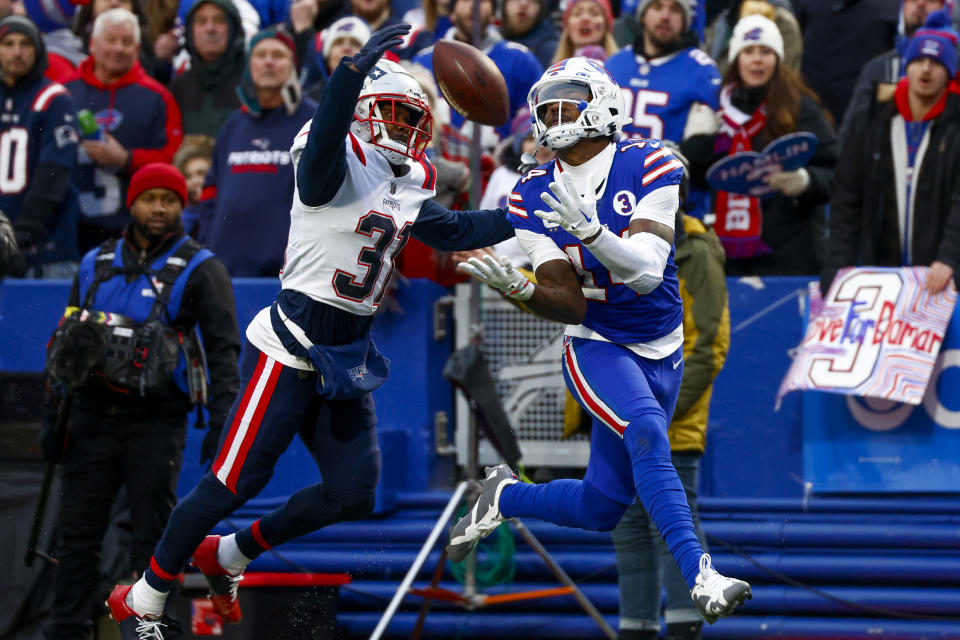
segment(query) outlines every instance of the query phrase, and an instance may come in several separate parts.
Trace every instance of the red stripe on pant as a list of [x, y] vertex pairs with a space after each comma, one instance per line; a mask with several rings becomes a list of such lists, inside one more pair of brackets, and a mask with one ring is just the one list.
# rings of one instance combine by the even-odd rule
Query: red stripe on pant
[[618, 420], [589, 395], [589, 388], [575, 364], [572, 343], [567, 342], [564, 349], [564, 358], [566, 361], [568, 372], [576, 387], [580, 398], [588, 406], [589, 410], [607, 426], [612, 429], [622, 437], [626, 427], [621, 426]]
[[261, 546], [265, 551], [271, 549], [272, 547], [265, 539], [262, 534], [260, 527], [260, 521], [258, 518], [251, 526], [251, 533], [254, 539], [260, 547]]
[[168, 582], [173, 582], [177, 580], [177, 575], [168, 572], [162, 569], [158, 564], [155, 558], [151, 557], [149, 565], [152, 572], [162, 579]]
[[232, 443], [235, 438], [244, 414], [255, 389], [266, 362], [267, 356], [261, 352], [255, 370], [245, 390], [240, 404], [234, 416], [229, 429], [228, 434], [222, 445], [212, 468], [213, 475], [217, 475], [223, 466], [225, 462]]
[[229, 472], [226, 483], [227, 488], [236, 494], [236, 487], [238, 478], [246, 458], [255, 440], [264, 414], [268, 406], [277, 383], [278, 378], [284, 366], [278, 362], [274, 361], [265, 386], [261, 395], [256, 404], [253, 416], [241, 443], [240, 448]]

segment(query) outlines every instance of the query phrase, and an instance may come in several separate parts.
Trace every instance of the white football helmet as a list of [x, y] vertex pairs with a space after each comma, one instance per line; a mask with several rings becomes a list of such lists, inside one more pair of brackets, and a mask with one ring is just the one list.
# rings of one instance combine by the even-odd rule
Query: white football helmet
[[400, 64], [381, 59], [365, 78], [355, 110], [351, 129], [357, 137], [377, 147], [379, 152], [393, 165], [405, 164], [408, 158], [418, 161], [432, 138], [432, 118], [428, 98], [416, 80]]
[[606, 136], [618, 136], [625, 124], [629, 124], [633, 120], [625, 115], [625, 104], [621, 89], [599, 61], [584, 57], [574, 57], [554, 63], [533, 86], [527, 96], [537, 144], [557, 151], [570, 146], [582, 138]]

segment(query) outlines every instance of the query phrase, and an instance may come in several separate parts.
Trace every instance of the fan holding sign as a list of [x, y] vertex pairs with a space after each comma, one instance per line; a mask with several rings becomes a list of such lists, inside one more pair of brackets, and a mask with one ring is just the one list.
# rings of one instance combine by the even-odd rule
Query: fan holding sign
[[712, 154], [691, 154], [694, 182], [708, 182], [714, 193], [715, 229], [728, 255], [727, 272], [732, 275], [811, 275], [819, 273], [823, 243], [823, 209], [833, 188], [833, 170], [840, 148], [831, 123], [816, 97], [795, 71], [782, 64], [783, 39], [775, 24], [763, 16], [749, 15], [738, 21], [729, 44], [730, 67], [726, 73], [720, 99], [721, 126], [719, 132], [700, 142], [711, 144]]

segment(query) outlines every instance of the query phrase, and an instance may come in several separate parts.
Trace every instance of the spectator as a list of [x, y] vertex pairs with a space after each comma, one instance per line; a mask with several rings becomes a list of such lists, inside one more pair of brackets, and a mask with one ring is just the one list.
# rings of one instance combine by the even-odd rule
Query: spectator
[[[684, 311], [684, 369], [677, 402], [668, 431], [672, 462], [682, 482], [692, 514], [697, 536], [706, 551], [706, 540], [697, 511], [699, 463], [705, 449], [709, 407], [714, 379], [723, 367], [730, 342], [730, 326], [726, 284], [724, 274], [724, 251], [715, 233], [695, 218], [678, 213], [676, 243], [677, 274]], [[612, 534], [616, 554], [620, 597], [620, 640], [653, 640], [658, 636], [662, 590], [667, 592], [665, 611], [666, 637], [670, 640], [700, 640], [703, 620], [690, 598], [686, 584], [643, 505], [638, 501], [629, 507]]]
[[544, 67], [550, 66], [559, 41], [559, 33], [551, 21], [546, 0], [503, 0], [501, 11], [501, 31], [508, 41], [516, 42], [527, 47]]
[[80, 214], [79, 239], [81, 251], [85, 251], [120, 233], [130, 220], [129, 213], [124, 206], [127, 180], [138, 169], [151, 162], [169, 162], [182, 140], [180, 113], [171, 94], [145, 72], [137, 59], [141, 35], [139, 23], [135, 15], [125, 9], [118, 8], [105, 11], [95, 21], [90, 42], [91, 54], [80, 66], [75, 76], [65, 84], [74, 98], [78, 109], [86, 109], [93, 113], [102, 133], [102, 140], [86, 139], [82, 141], [74, 181], [79, 193]]
[[[401, 15], [393, 13], [391, 0], [350, 0], [350, 9], [353, 14], [366, 22], [372, 32], [385, 26], [402, 23]], [[433, 34], [427, 30], [416, 28], [404, 39], [404, 45], [396, 48], [392, 51], [401, 59], [410, 59], [433, 42]]]
[[612, 36], [613, 16], [609, 0], [570, 0], [563, 13], [563, 29], [552, 62], [557, 62], [574, 56], [574, 52], [586, 46], [602, 46], [609, 57], [620, 49]]
[[188, 13], [186, 21], [186, 47], [190, 57], [190, 68], [176, 77], [171, 85], [171, 90], [183, 115], [185, 134], [200, 134], [216, 137], [220, 129], [240, 103], [236, 91], [244, 70], [244, 34], [239, 14], [231, 0], [197, 0]]
[[[254, 7], [252, 0], [228, 0], [237, 13], [246, 42], [259, 31], [261, 23], [260, 16], [258, 9]], [[179, 4], [177, 12], [177, 16], [183, 24], [187, 24], [189, 13], [196, 7], [197, 0], [179, 0]]]
[[192, 236], [196, 237], [198, 229], [198, 218], [202, 191], [205, 180], [211, 166], [215, 139], [200, 135], [189, 135], [184, 137], [181, 147], [174, 156], [173, 163], [184, 177], [187, 185], [187, 203], [182, 213], [182, 218], [186, 233]]
[[721, 79], [713, 60], [696, 47], [696, 36], [690, 29], [690, 0], [645, 0], [639, 5], [637, 18], [642, 27], [637, 40], [607, 60], [606, 67], [624, 92], [627, 113], [634, 121], [624, 127], [624, 133], [630, 137], [664, 139], [679, 143], [685, 138], [684, 132], [695, 106], [701, 111], [713, 111], [719, 108], [718, 98]]
[[[145, 71], [164, 86], [169, 83], [172, 73], [172, 61], [180, 46], [170, 18], [164, 16], [152, 2], [146, 6], [156, 11], [157, 20], [165, 20], [164, 24], [168, 25], [166, 33], [156, 33], [156, 28], [139, 0], [94, 0], [88, 4], [79, 8], [74, 21], [73, 30], [74, 38], [79, 37], [81, 51], [87, 52], [93, 23], [100, 14], [112, 8], [123, 8], [137, 15], [141, 31], [141, 46], [138, 58]], [[159, 48], [155, 47], [155, 39]]]
[[759, 14], [775, 22], [784, 40], [784, 64], [796, 71], [800, 71], [803, 54], [803, 40], [798, 23], [789, 0], [738, 0], [734, 5], [722, 11], [708, 30], [705, 48], [716, 61], [721, 74], [726, 72], [728, 65], [728, 43], [736, 22], [747, 15]]
[[[480, 0], [480, 26], [481, 40], [477, 45], [494, 63], [502, 71], [508, 90], [511, 116], [526, 104], [527, 93], [543, 72], [543, 68], [535, 56], [524, 46], [513, 42], [506, 41], [491, 23], [494, 11], [494, 0]], [[473, 28], [472, 20], [473, 4], [472, 0], [456, 0], [452, 6], [450, 16], [453, 26], [442, 35], [442, 39], [455, 40], [471, 44]], [[413, 58], [413, 62], [422, 65], [433, 73], [433, 47], [429, 47]], [[459, 113], [451, 112], [451, 124], [458, 128], [462, 127], [464, 119]], [[509, 135], [509, 121], [495, 129], [501, 140]]]
[[296, 75], [293, 38], [283, 28], [268, 28], [253, 37], [243, 80], [239, 92], [244, 107], [235, 111], [222, 129], [214, 148], [213, 163], [204, 185], [198, 238], [220, 256], [232, 277], [275, 277], [282, 268], [290, 221], [294, 174], [289, 152], [289, 144], [316, 110], [316, 102], [302, 99]]
[[43, 73], [47, 65], [46, 51], [40, 32], [30, 20], [22, 16], [10, 15], [0, 21], [0, 100], [3, 106], [0, 115], [0, 149], [12, 156], [4, 158], [4, 170], [0, 180], [0, 210], [10, 216], [17, 243], [32, 274], [44, 277], [72, 277], [78, 258], [76, 236], [76, 191], [71, 182], [71, 174], [75, 167], [78, 139], [75, 124], [76, 111], [71, 97], [64, 87], [45, 78]]
[[[824, 284], [827, 288], [837, 269], [848, 266], [890, 266], [909, 265], [930, 266], [926, 287], [933, 293], [941, 292], [955, 275], [960, 259], [960, 147], [960, 95], [947, 89], [957, 70], [956, 34], [925, 28], [917, 31], [905, 51], [906, 76], [898, 82], [892, 101], [873, 101], [863, 116], [853, 119], [843, 141], [843, 154], [837, 168], [836, 190], [831, 201], [829, 252]], [[945, 12], [936, 12], [928, 18], [927, 25], [944, 25]]]
[[289, 23], [295, 39], [297, 60], [305, 61], [309, 60], [308, 51], [322, 49], [322, 45], [314, 46], [319, 34], [341, 18], [349, 15], [349, 4], [347, 0], [293, 0], [290, 5], [289, 12]]
[[863, 113], [870, 103], [872, 95], [879, 90], [892, 91], [895, 84], [904, 76], [906, 67], [903, 58], [907, 45], [917, 29], [922, 25], [931, 12], [944, 8], [947, 0], [902, 0], [898, 24], [898, 30], [894, 48], [871, 59], [862, 67], [853, 92], [851, 100], [843, 119], [840, 132], [842, 138], [853, 119], [864, 117]]
[[[48, 65], [45, 76], [55, 82], [62, 83], [69, 77], [86, 56], [83, 44], [70, 30], [70, 22], [77, 5], [84, 4], [85, 0], [74, 2], [67, 0], [57, 0], [53, 3], [40, 0], [27, 0], [19, 4], [25, 15], [32, 20], [42, 34], [47, 51]], [[81, 6], [81, 11], [85, 8]]]
[[[712, 59], [696, 47], [697, 37], [690, 28], [691, 18], [690, 0], [645, 0], [638, 5], [637, 21], [641, 24], [641, 30], [633, 43], [607, 60], [606, 67], [623, 91], [628, 115], [634, 120], [623, 128], [628, 137], [663, 139], [679, 144], [692, 135], [715, 132], [717, 128], [715, 112], [719, 107], [720, 75]], [[695, 189], [687, 205], [701, 218], [709, 209], [709, 193], [703, 189]]]
[[808, 79], [811, 88], [820, 98], [835, 122], [840, 122], [853, 93], [853, 88], [861, 69], [870, 59], [888, 49], [896, 34], [896, 4], [894, 0], [845, 0], [834, 2], [819, 0], [793, 0], [796, 16], [803, 35], [804, 45], [802, 68], [803, 77]]
[[[186, 434], [187, 414], [204, 393], [188, 381], [196, 378], [185, 372], [192, 360], [206, 358], [210, 375], [210, 429], [203, 441], [203, 462], [211, 456], [238, 386], [239, 335], [231, 284], [226, 270], [211, 252], [184, 235], [179, 215], [187, 194], [183, 177], [170, 165], [152, 162], [133, 174], [126, 200], [134, 217], [122, 240], [109, 240], [83, 257], [66, 305], [129, 320], [130, 338], [111, 339], [113, 328], [72, 316], [61, 324], [51, 343], [47, 373], [54, 387], [64, 386], [72, 399], [60, 403], [60, 410], [69, 412], [67, 434], [55, 434], [53, 410], [47, 414], [41, 435], [41, 450], [51, 462], [62, 461], [57, 526], [61, 535], [56, 552], [58, 568], [47, 638], [86, 638], [93, 623], [90, 617], [102, 600], [98, 560], [114, 499], [121, 486], [125, 486], [131, 511], [133, 566], [145, 566], [173, 508]], [[88, 366], [78, 366], [75, 357], [88, 350]], [[173, 352], [175, 361], [166, 362], [161, 354]]]
[[304, 66], [304, 83], [305, 91], [313, 100], [318, 100], [330, 76], [343, 57], [352, 55], [357, 52], [371, 35], [370, 29], [364, 21], [354, 16], [346, 16], [337, 20], [318, 36], [316, 40], [318, 47], [310, 47], [307, 60]]
[[829, 198], [833, 184], [833, 169], [839, 152], [838, 143], [829, 118], [814, 94], [793, 70], [780, 63], [783, 53], [783, 41], [774, 23], [761, 15], [750, 15], [739, 21], [734, 30], [728, 53], [730, 64], [720, 98], [722, 122], [717, 135], [690, 136], [684, 145], [691, 162], [694, 182], [706, 186], [703, 181], [706, 170], [713, 159], [743, 151], [760, 151], [772, 140], [793, 132], [810, 132], [818, 138], [818, 147], [805, 168], [769, 175], [769, 182], [775, 193], [763, 199], [720, 191], [715, 193], [716, 231], [728, 255], [727, 270], [730, 275], [794, 275], [819, 273], [822, 262], [824, 205]]

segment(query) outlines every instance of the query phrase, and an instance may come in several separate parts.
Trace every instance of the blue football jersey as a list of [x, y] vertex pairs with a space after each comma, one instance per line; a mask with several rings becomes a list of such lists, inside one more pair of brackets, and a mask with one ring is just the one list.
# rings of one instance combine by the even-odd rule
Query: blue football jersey
[[[0, 82], [0, 99], [2, 106], [0, 113], [0, 207], [13, 222], [19, 216], [38, 164], [51, 164], [73, 169], [76, 160], [78, 141], [74, 103], [70, 95], [63, 86], [42, 78], [28, 86], [17, 86], [12, 89]], [[71, 185], [55, 212], [59, 219], [51, 234], [40, 242], [35, 261], [78, 260], [76, 234], [76, 189]]]
[[716, 110], [719, 106], [719, 92], [721, 85], [721, 77], [713, 60], [705, 52], [693, 47], [682, 50], [673, 55], [649, 61], [634, 52], [631, 44], [615, 54], [605, 62], [605, 66], [623, 91], [627, 116], [633, 117], [633, 123], [623, 127], [624, 134], [631, 138], [654, 138], [680, 142], [691, 106], [696, 102], [707, 104]]
[[[619, 344], [645, 343], [662, 337], [675, 330], [682, 320], [682, 308], [672, 247], [661, 284], [652, 293], [641, 295], [618, 280], [576, 237], [536, 216], [534, 211], [547, 209], [540, 196], [551, 182], [558, 182], [562, 168], [557, 160], [528, 171], [519, 179], [510, 197], [508, 219], [514, 227], [547, 236], [568, 256], [580, 279], [587, 302], [587, 312], [582, 324], [606, 339]], [[683, 166], [658, 140], [631, 140], [618, 143], [607, 181], [597, 201], [597, 213], [600, 223], [612, 232], [625, 237], [637, 203], [648, 194], [661, 187], [680, 184]]]
[[[541, 64], [529, 49], [518, 43], [501, 39], [484, 52], [500, 70], [505, 80], [508, 89], [511, 119], [495, 129], [502, 140], [510, 135], [510, 121], [519, 109], [526, 106], [527, 95], [533, 84], [539, 80], [544, 70]], [[433, 46], [425, 49], [413, 58], [413, 62], [422, 65], [433, 73]], [[451, 124], [459, 129], [466, 119], [451, 108]]]

